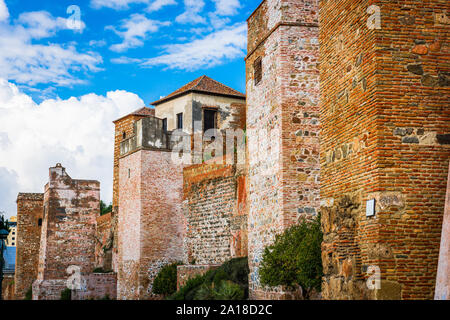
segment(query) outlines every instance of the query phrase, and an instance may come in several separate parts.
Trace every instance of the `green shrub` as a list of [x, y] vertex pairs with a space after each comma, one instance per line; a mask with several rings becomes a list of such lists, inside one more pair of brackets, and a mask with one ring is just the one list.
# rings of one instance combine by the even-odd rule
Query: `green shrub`
[[159, 272], [156, 277], [153, 283], [153, 293], [163, 295], [169, 295], [174, 294], [177, 290], [177, 266], [182, 265], [181, 261], [168, 265], [164, 266]]
[[204, 283], [195, 291], [195, 295], [194, 300], [214, 300], [215, 298], [215, 293], [211, 285]]
[[65, 289], [61, 292], [61, 299], [59, 300], [71, 300], [71, 290], [67, 288]]
[[170, 300], [194, 300], [194, 299], [196, 292], [204, 282], [205, 280], [205, 276], [196, 276], [196, 277], [189, 279], [183, 287], [178, 291], [168, 298]]
[[25, 295], [25, 300], [32, 300], [32, 288], [30, 285], [30, 287], [27, 291]]
[[320, 291], [321, 287], [321, 280], [323, 275], [321, 255], [321, 245], [323, 238], [323, 234], [321, 230], [320, 215], [314, 221], [302, 219], [299, 225], [295, 225], [288, 229], [282, 234], [277, 236], [273, 245], [267, 247], [264, 252], [259, 273], [260, 273], [261, 283], [268, 286], [285, 286], [292, 289], [298, 285], [303, 289], [305, 299], [308, 299], [313, 289]]
[[[185, 285], [177, 292], [168, 298], [171, 300], [210, 300], [219, 299], [218, 296], [221, 296], [220, 300], [232, 300], [236, 298], [240, 300], [248, 298], [248, 277], [249, 273], [248, 260], [245, 256], [245, 258], [238, 258], [230, 260], [217, 269], [213, 270], [209, 270], [206, 274], [188, 280]], [[240, 291], [235, 289], [237, 285], [240, 289]], [[229, 299], [225, 299], [224, 297], [230, 297]], [[229, 282], [230, 282], [234, 285], [232, 286]], [[233, 287], [231, 291], [230, 286]], [[239, 293], [232, 293], [236, 291]]]
[[234, 283], [231, 281], [222, 281], [218, 287], [213, 291], [214, 293], [214, 300], [243, 300], [244, 298], [244, 290], [239, 285]]

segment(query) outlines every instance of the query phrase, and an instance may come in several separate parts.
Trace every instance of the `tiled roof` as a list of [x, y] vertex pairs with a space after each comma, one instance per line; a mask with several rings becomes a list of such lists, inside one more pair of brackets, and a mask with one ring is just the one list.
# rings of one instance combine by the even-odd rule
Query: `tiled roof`
[[151, 103], [151, 105], [157, 105], [188, 93], [195, 92], [200, 92], [224, 96], [228, 96], [240, 98], [245, 99], [245, 94], [237, 91], [225, 85], [206, 76], [202, 76], [189, 83], [182, 87], [165, 97], [155, 102]]
[[154, 116], [155, 114], [155, 110], [151, 108], [145, 107], [143, 107], [129, 114], [114, 121], [112, 122], [116, 122], [123, 119], [124, 118], [131, 115], [137, 116], [141, 116], [145, 117], [150, 116]]

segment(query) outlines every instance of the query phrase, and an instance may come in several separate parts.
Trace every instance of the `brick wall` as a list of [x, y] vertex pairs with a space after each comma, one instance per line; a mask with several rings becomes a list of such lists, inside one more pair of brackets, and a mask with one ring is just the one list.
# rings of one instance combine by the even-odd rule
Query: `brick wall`
[[[248, 20], [248, 55], [246, 61], [247, 87], [247, 108], [248, 158], [248, 204], [249, 208], [248, 225], [250, 280], [250, 297], [255, 299], [278, 298], [283, 294], [280, 288], [261, 288], [258, 270], [264, 248], [273, 242], [276, 235], [298, 221], [300, 215], [316, 215], [319, 207], [319, 105], [318, 44], [318, 0], [303, 1], [269, 0], [263, 2]], [[255, 65], [258, 59], [262, 59], [262, 81], [256, 84], [254, 79]]]
[[210, 270], [215, 269], [216, 269], [221, 266], [219, 265], [185, 265], [181, 266], [177, 266], [177, 289], [178, 290], [185, 285], [188, 280], [205, 274]]
[[184, 216], [182, 212], [182, 166], [173, 163], [169, 152], [150, 150], [139, 150], [120, 159], [120, 186], [118, 230], [119, 247], [118, 299], [136, 300], [140, 299], [159, 298], [152, 295], [152, 286], [153, 280], [163, 265], [183, 260], [183, 241], [186, 225]]
[[191, 166], [184, 169], [183, 176], [184, 187], [183, 192], [186, 203], [187, 225], [187, 231], [185, 241], [185, 263], [193, 262], [201, 264], [220, 264], [232, 258], [247, 256], [247, 219], [245, 191], [246, 179], [244, 173], [244, 168], [237, 169], [236, 165], [229, 165], [215, 164], [212, 160], [207, 163]]
[[436, 282], [435, 299], [438, 300], [450, 300], [450, 168], [449, 170], [449, 175], [447, 187], [446, 198], [446, 203], [444, 215], [444, 219], [442, 227], [441, 240], [439, 261], [438, 266], [438, 270]]
[[[44, 215], [39, 256], [38, 279], [35, 287], [40, 292], [35, 295], [45, 299], [46, 297], [39, 288], [39, 283], [45, 286], [55, 280], [64, 280], [68, 278], [67, 267], [76, 266], [80, 268], [81, 275], [86, 275], [93, 272], [95, 265], [95, 227], [100, 207], [100, 183], [96, 181], [82, 180], [73, 180], [59, 163], [56, 167], [50, 168], [49, 173], [50, 179], [45, 188], [44, 199]], [[61, 286], [58, 281], [57, 287]]]
[[[432, 299], [436, 274], [440, 233], [450, 150], [447, 139], [450, 132], [449, 86], [448, 21], [441, 16], [450, 10], [449, 1], [415, 1], [324, 0], [320, 2], [320, 35], [321, 107], [320, 113], [322, 125], [321, 150], [322, 219], [325, 234], [323, 248], [324, 277], [323, 291], [324, 299]], [[365, 282], [371, 265], [381, 269], [381, 290], [369, 290]], [[380, 7], [381, 21], [379, 30], [369, 23], [374, 13], [366, 13], [371, 4]], [[366, 217], [366, 200], [376, 199], [376, 217]]]
[[38, 222], [43, 218], [43, 204], [44, 194], [29, 194], [19, 193], [17, 200], [17, 242], [16, 251], [15, 288], [16, 299], [23, 300], [27, 291], [31, 288], [33, 281], [37, 279], [38, 271], [39, 251], [41, 232], [41, 227]]
[[115, 273], [103, 274], [94, 273], [88, 275], [84, 278], [86, 285], [82, 290], [73, 290], [71, 295], [72, 300], [99, 300], [106, 299], [115, 300], [117, 295], [117, 277]]
[[95, 260], [95, 264], [96, 268], [101, 268], [105, 271], [112, 271], [112, 256], [114, 233], [112, 219], [112, 215], [113, 214], [109, 213], [102, 216], [96, 218], [96, 233]]

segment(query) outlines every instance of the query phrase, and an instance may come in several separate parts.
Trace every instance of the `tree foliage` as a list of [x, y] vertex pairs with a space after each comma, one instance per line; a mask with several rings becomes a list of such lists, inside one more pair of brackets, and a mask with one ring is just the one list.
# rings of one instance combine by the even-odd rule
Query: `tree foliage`
[[102, 216], [111, 212], [112, 212], [112, 205], [111, 203], [108, 207], [101, 199], [100, 204], [100, 215]]
[[159, 272], [156, 277], [153, 283], [153, 293], [163, 295], [171, 295], [177, 291], [177, 266], [182, 265], [181, 261], [168, 265], [164, 266]]
[[1, 229], [5, 229], [9, 232], [10, 230], [8, 220], [7, 221], [1, 211], [0, 214], [0, 231]]
[[263, 256], [259, 272], [262, 285], [273, 286], [284, 286], [293, 289], [299, 286], [302, 288], [305, 298], [308, 298], [313, 289], [320, 291], [323, 273], [321, 255], [321, 244], [323, 240], [323, 234], [321, 230], [320, 215], [314, 220], [302, 219], [298, 225], [295, 225], [288, 229], [282, 234], [277, 236], [273, 245], [266, 247]]
[[236, 258], [226, 262], [217, 269], [209, 270], [206, 274], [189, 279], [183, 287], [169, 298], [171, 300], [242, 300], [248, 298], [248, 280], [249, 270], [247, 257], [243, 258]]

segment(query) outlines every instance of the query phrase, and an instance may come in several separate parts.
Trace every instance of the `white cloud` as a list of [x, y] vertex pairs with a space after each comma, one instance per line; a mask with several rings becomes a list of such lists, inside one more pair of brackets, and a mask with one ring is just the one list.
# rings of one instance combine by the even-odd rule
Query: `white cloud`
[[177, 4], [175, 0], [117, 0], [91, 0], [91, 6], [96, 9], [104, 8], [108, 8], [116, 10], [128, 10], [131, 4], [147, 4], [147, 11], [151, 12], [153, 11], [157, 11], [164, 7], [168, 5], [173, 5]]
[[[19, 25], [15, 26], [18, 28], [25, 28], [27, 35], [31, 38], [36, 39], [47, 38], [55, 35], [58, 31], [62, 30], [69, 29], [68, 24], [68, 19], [59, 17], [55, 18], [48, 12], [46, 11], [38, 11], [34, 12], [26, 12], [21, 14], [18, 19]], [[81, 32], [84, 30], [85, 26], [84, 22], [81, 21]]]
[[[54, 17], [45, 11], [22, 13], [13, 24], [5, 23], [0, 23], [0, 76], [15, 81], [20, 84], [33, 85], [43, 83], [53, 83], [62, 86], [68, 86], [85, 82], [72, 74], [82, 71], [96, 72], [102, 70], [97, 66], [103, 62], [101, 56], [92, 52], [79, 53], [74, 45], [65, 45], [48, 43], [44, 44], [36, 44], [36, 40], [54, 36], [58, 31], [68, 29], [67, 19]], [[1, 2], [0, 8], [5, 2]]]
[[206, 19], [199, 14], [203, 11], [205, 4], [204, 0], [184, 0], [185, 8], [185, 12], [182, 14], [176, 17], [176, 22], [184, 24], [193, 24], [206, 23]]
[[0, 78], [0, 211], [8, 210], [8, 215], [14, 214], [16, 192], [43, 192], [44, 185], [48, 180], [48, 168], [59, 162], [65, 166], [68, 172], [73, 178], [88, 179], [96, 179], [102, 182], [102, 200], [111, 201], [112, 193], [113, 152], [114, 127], [112, 121], [135, 110], [144, 106], [144, 102], [135, 94], [120, 90], [108, 92], [105, 96], [90, 94], [77, 98], [71, 98], [66, 100], [56, 99], [46, 100], [39, 104], [35, 103], [29, 96], [23, 93], [13, 84]]
[[143, 61], [141, 59], [131, 58], [123, 56], [122, 56], [118, 58], [114, 58], [110, 60], [112, 63], [117, 64], [128, 64], [139, 63]]
[[0, 0], [0, 22], [5, 21], [9, 18], [9, 12], [7, 7], [4, 1], [5, 0]]
[[178, 3], [174, 0], [155, 0], [150, 3], [147, 9], [148, 12], [158, 11], [159, 10], [166, 6], [171, 5], [175, 5]]
[[240, 0], [213, 0], [214, 3], [215, 1], [216, 9], [216, 13], [219, 15], [223, 16], [227, 16], [234, 15], [238, 13], [238, 9], [241, 8]]
[[132, 14], [129, 19], [122, 21], [121, 27], [122, 31], [118, 30], [114, 26], [109, 26], [106, 28], [112, 30], [123, 39], [123, 42], [118, 44], [113, 45], [109, 48], [113, 51], [117, 52], [121, 52], [125, 51], [130, 48], [134, 48], [139, 47], [144, 45], [144, 41], [150, 33], [157, 32], [161, 26], [167, 26], [171, 24], [168, 22], [162, 22], [146, 18], [143, 14]]
[[225, 61], [245, 56], [247, 40], [247, 27], [245, 23], [238, 23], [233, 26], [211, 33], [202, 39], [198, 39], [188, 43], [180, 44], [176, 44], [165, 46], [165, 52], [157, 57], [148, 59], [141, 65], [150, 67], [160, 65], [165, 66], [169, 69], [176, 69], [192, 71], [202, 68], [209, 68], [224, 63]]

